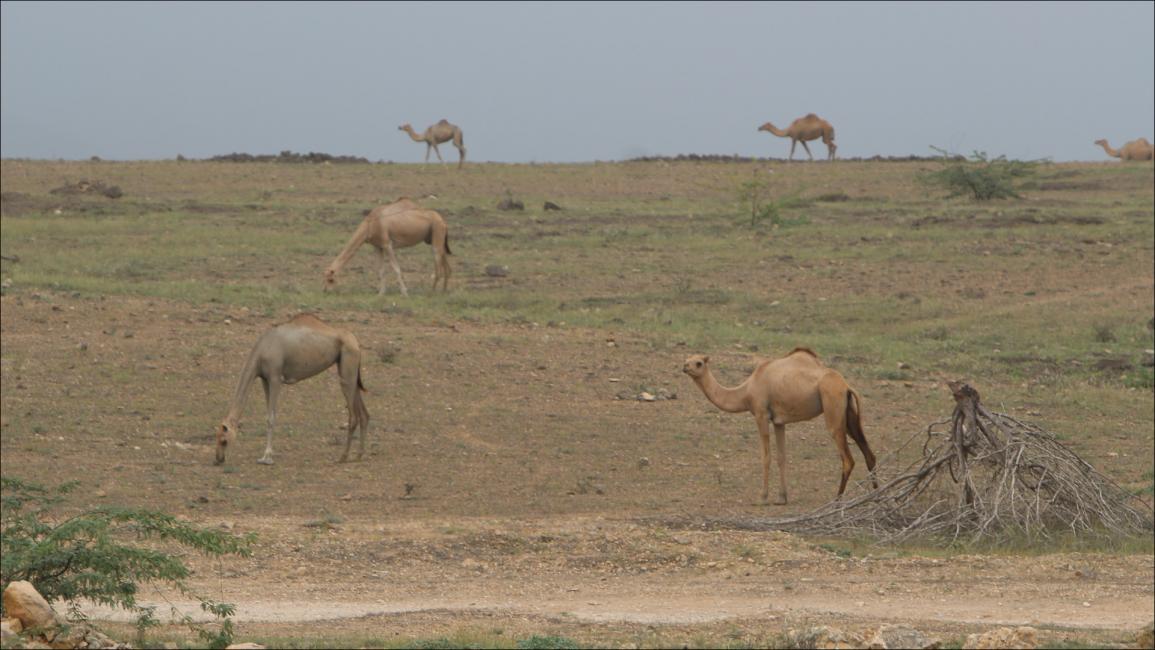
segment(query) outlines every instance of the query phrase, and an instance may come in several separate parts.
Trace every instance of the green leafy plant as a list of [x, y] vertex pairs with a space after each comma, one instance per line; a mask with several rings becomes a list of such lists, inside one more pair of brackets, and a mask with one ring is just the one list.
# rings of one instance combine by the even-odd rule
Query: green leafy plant
[[803, 224], [809, 222], [805, 217], [795, 219], [787, 219], [782, 214], [784, 210], [802, 206], [809, 203], [796, 196], [789, 196], [772, 200], [769, 182], [759, 178], [756, 170], [750, 179], [739, 184], [736, 194], [738, 201], [744, 208], [750, 210], [750, 227], [756, 227], [763, 222], [768, 222], [774, 227]]
[[992, 159], [984, 152], [976, 151], [968, 158], [951, 154], [937, 147], [930, 147], [942, 155], [939, 159], [941, 167], [937, 170], [921, 174], [918, 180], [927, 185], [944, 189], [949, 192], [947, 198], [969, 196], [977, 201], [986, 201], [994, 199], [1021, 198], [1016, 187], [1016, 181], [1034, 174], [1039, 161], [1008, 160], [1004, 155]]
[[[249, 556], [254, 536], [239, 537], [220, 531], [200, 528], [162, 512], [114, 507], [100, 507], [64, 517], [55, 511], [80, 483], [70, 482], [51, 488], [14, 478], [0, 477], [0, 587], [6, 588], [12, 581], [29, 580], [48, 602], [85, 600], [133, 612], [139, 633], [159, 624], [153, 607], [139, 604], [136, 598], [140, 585], [156, 583], [169, 586], [200, 603], [202, 610], [215, 617], [212, 625], [195, 624], [187, 614], [182, 620], [210, 647], [223, 648], [232, 642], [234, 605], [213, 601], [194, 592], [186, 582], [191, 573], [180, 558], [161, 549], [163, 541], [216, 557], [227, 555]], [[74, 606], [70, 608], [70, 618], [83, 619], [83, 614]]]

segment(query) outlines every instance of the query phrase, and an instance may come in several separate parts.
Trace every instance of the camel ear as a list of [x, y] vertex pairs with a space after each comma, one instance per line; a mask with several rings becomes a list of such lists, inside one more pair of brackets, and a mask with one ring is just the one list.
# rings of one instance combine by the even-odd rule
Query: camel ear
[[703, 356], [703, 361], [704, 363], [708, 363], [710, 358], [708, 355], [704, 355], [706, 356]]

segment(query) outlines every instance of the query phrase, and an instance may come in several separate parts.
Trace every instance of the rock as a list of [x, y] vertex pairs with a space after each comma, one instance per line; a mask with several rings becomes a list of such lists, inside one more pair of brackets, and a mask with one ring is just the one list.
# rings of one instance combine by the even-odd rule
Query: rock
[[509, 270], [507, 266], [499, 265], [487, 265], [485, 269], [486, 275], [490, 277], [506, 277]]
[[550, 201], [546, 201], [543, 205], [543, 211], [560, 211], [563, 209], [558, 205]]
[[5, 641], [4, 645], [8, 646], [8, 641], [16, 636], [24, 629], [20, 619], [13, 617], [0, 620], [0, 637]]
[[856, 648], [861, 644], [861, 640], [853, 635], [849, 635], [836, 628], [825, 626], [818, 626], [800, 631], [790, 630], [787, 634], [789, 647], [804, 648], [811, 648], [825, 650], [838, 650]]
[[496, 206], [498, 210], [506, 211], [517, 210], [524, 210], [524, 202], [514, 200], [508, 197], [500, 201]]
[[962, 647], [966, 650], [983, 650], [1022, 649], [1031, 650], [1038, 647], [1037, 630], [1032, 627], [1023, 626], [1014, 629], [1003, 627], [980, 634], [974, 634], [968, 635]]
[[908, 648], [924, 650], [933, 650], [940, 647], [942, 642], [938, 639], [930, 638], [915, 629], [903, 626], [888, 625], [884, 624], [871, 633], [866, 634], [865, 647], [875, 650], [884, 650], [902, 648]]
[[1148, 649], [1151, 648], [1155, 648], [1155, 621], [1154, 621], [1143, 628], [1137, 635], [1135, 641], [1135, 647]]
[[55, 624], [58, 620], [55, 612], [46, 600], [35, 589], [32, 584], [27, 581], [13, 581], [3, 592], [2, 600], [5, 613], [10, 617], [18, 618], [24, 628], [43, 627]]
[[226, 647], [226, 650], [263, 650], [266, 646], [251, 642], [232, 644]]
[[653, 402], [657, 399], [654, 395], [648, 392], [642, 392], [637, 396], [638, 401]]
[[1155, 367], [1155, 349], [1147, 349], [1143, 351], [1141, 358], [1141, 362], [1140, 362], [1143, 367]]

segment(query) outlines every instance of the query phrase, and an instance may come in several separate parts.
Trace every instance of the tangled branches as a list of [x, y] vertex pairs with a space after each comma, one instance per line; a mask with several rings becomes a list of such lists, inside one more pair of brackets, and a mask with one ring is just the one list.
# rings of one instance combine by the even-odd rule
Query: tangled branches
[[[1077, 536], [1119, 536], [1151, 533], [1152, 528], [1151, 509], [1058, 442], [1053, 434], [1004, 414], [990, 412], [980, 402], [978, 392], [965, 383], [948, 382], [957, 404], [951, 419], [928, 426], [922, 459], [873, 491], [853, 499], [833, 502], [801, 516], [764, 520], [748, 527], [825, 535], [867, 535], [888, 543], [917, 538], [934, 538], [976, 542], [1047, 538], [1066, 531]], [[936, 432], [934, 427], [949, 424], [949, 432]]]

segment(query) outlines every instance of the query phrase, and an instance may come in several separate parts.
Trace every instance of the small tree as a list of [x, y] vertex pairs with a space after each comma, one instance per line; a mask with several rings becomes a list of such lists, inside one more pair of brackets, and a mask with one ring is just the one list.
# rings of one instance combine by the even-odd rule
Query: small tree
[[795, 195], [777, 199], [772, 199], [769, 183], [758, 178], [758, 170], [754, 170], [750, 180], [740, 183], [735, 193], [738, 201], [744, 208], [748, 207], [750, 212], [750, 226], [754, 228], [764, 221], [768, 221], [775, 227], [807, 222], [809, 220], [801, 219], [792, 221], [785, 219], [782, 215], [783, 210], [800, 206], [805, 203]]
[[193, 625], [190, 615], [182, 619], [211, 647], [224, 647], [232, 641], [234, 605], [215, 602], [196, 593], [186, 583], [191, 573], [180, 558], [145, 544], [151, 541], [172, 542], [214, 557], [231, 555], [249, 556], [254, 536], [241, 537], [195, 526], [158, 511], [103, 506], [68, 517], [56, 516], [53, 511], [79, 483], [73, 481], [52, 489], [14, 478], [0, 477], [0, 589], [17, 580], [29, 580], [47, 601], [71, 600], [70, 617], [84, 619], [74, 602], [81, 597], [103, 605], [122, 608], [136, 615], [139, 632], [158, 624], [153, 607], [140, 605], [136, 599], [140, 584], [163, 583], [200, 602], [203, 610], [215, 616], [216, 626]]
[[1004, 156], [989, 158], [985, 152], [975, 151], [969, 159], [948, 152], [937, 147], [931, 147], [942, 156], [938, 159], [942, 166], [939, 170], [921, 174], [918, 179], [926, 185], [949, 190], [948, 198], [970, 195], [976, 201], [1009, 198], [1021, 198], [1015, 186], [1016, 180], [1034, 174], [1038, 161], [1009, 160]]

